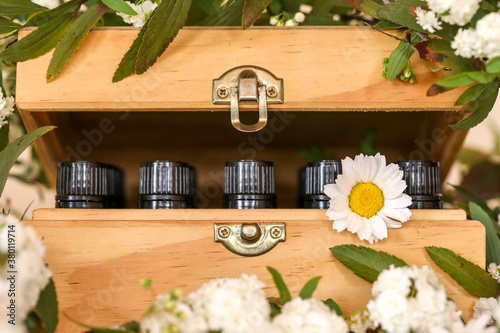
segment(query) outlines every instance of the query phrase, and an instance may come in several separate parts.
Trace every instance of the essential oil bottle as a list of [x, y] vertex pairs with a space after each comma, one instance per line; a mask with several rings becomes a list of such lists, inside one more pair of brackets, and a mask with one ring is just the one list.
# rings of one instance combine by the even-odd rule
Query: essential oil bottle
[[140, 170], [140, 178], [138, 204], [138, 208], [157, 209], [168, 209], [195, 208], [194, 204], [196, 187], [196, 178], [194, 169], [186, 163], [174, 161], [151, 161], [142, 163]]
[[412, 197], [412, 205], [408, 208], [415, 209], [442, 209], [440, 171], [440, 166], [439, 162], [431, 161], [414, 160], [412, 161], [398, 161], [397, 164], [404, 173], [403, 179], [407, 182], [407, 187], [404, 192]]
[[124, 208], [124, 198], [123, 175], [122, 171], [116, 167], [108, 164], [88, 161], [77, 161], [73, 162], [62, 162], [58, 164], [57, 172], [56, 199], [55, 208]]
[[269, 208], [277, 208], [275, 189], [275, 180], [274, 167], [273, 163], [268, 161], [245, 160], [227, 162], [225, 168], [225, 181], [223, 203], [224, 208], [250, 209]]
[[325, 209], [329, 209], [329, 202], [330, 198], [324, 194], [324, 186], [328, 184], [333, 184], [339, 174], [341, 169], [341, 165], [340, 161], [334, 160], [324, 160], [318, 161], [309, 162], [306, 167], [305, 172], [303, 203], [302, 208]]

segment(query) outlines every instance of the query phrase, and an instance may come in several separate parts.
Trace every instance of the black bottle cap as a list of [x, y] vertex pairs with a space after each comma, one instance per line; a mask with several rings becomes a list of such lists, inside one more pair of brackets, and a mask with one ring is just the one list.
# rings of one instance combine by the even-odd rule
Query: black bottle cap
[[223, 208], [229, 208], [247, 209], [256, 208], [276, 208], [275, 182], [274, 171], [274, 166], [272, 162], [266, 161], [243, 160], [239, 161], [231, 161], [226, 163], [225, 170], [225, 192], [223, 200]]
[[123, 207], [124, 200], [123, 191], [123, 174], [121, 170], [111, 165], [102, 163], [86, 161], [76, 161], [74, 162], [62, 162], [58, 164], [57, 174], [56, 197], [56, 208], [119, 208]]
[[399, 167], [404, 172], [403, 179], [407, 182], [407, 187], [404, 192], [412, 197], [412, 202], [411, 209], [442, 209], [441, 194], [440, 167], [439, 162], [415, 160], [413, 161], [398, 161], [397, 163]]
[[305, 208], [304, 201], [305, 194], [306, 190], [306, 167], [300, 169], [298, 179], [297, 207], [300, 208]]
[[305, 185], [304, 208], [312, 208], [325, 209], [329, 208], [329, 202], [330, 198], [324, 194], [324, 186], [328, 184], [333, 184], [340, 172], [341, 168], [341, 162], [336, 160], [323, 160], [321, 161], [315, 161], [307, 163], [306, 172]]
[[193, 177], [194, 170], [187, 163], [172, 161], [152, 161], [142, 163], [140, 170], [139, 198], [138, 202], [139, 208], [165, 209], [178, 208], [193, 208], [194, 191], [196, 187]]

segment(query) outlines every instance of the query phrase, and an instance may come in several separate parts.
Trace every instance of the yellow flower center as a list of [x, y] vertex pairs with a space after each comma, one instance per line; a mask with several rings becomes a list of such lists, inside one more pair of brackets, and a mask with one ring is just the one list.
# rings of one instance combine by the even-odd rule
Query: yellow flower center
[[382, 192], [380, 188], [374, 184], [370, 182], [366, 183], [358, 183], [353, 187], [349, 196], [349, 206], [351, 210], [361, 216], [368, 218], [375, 216], [377, 212], [381, 210], [384, 204], [384, 197]]

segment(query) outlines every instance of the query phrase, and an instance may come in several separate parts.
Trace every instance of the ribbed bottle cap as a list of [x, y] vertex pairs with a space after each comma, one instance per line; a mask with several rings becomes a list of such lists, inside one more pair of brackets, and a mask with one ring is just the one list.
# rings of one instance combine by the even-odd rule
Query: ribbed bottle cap
[[195, 179], [193, 179], [194, 171], [187, 163], [172, 161], [151, 161], [142, 163], [140, 170], [139, 199], [139, 208], [193, 208], [193, 203], [194, 191], [196, 187]]
[[398, 161], [397, 163], [399, 167], [403, 172], [403, 179], [407, 182], [407, 187], [404, 192], [412, 197], [413, 205], [409, 208], [431, 208], [435, 209], [442, 208], [441, 195], [440, 167], [439, 162], [415, 160], [413, 161]]
[[276, 208], [275, 184], [274, 167], [272, 162], [266, 161], [242, 160], [240, 161], [231, 161], [226, 163], [225, 170], [225, 184], [224, 207], [227, 208]]
[[324, 160], [320, 161], [308, 162], [306, 169], [305, 189], [304, 204], [305, 208], [319, 208], [323, 209], [329, 207], [329, 197], [324, 194], [324, 186], [328, 184], [333, 184], [340, 172], [341, 168], [341, 162], [336, 160]]
[[111, 165], [102, 163], [86, 161], [76, 161], [74, 162], [62, 162], [58, 164], [57, 172], [56, 197], [56, 207], [61, 208], [117, 208], [122, 206], [123, 202], [123, 173], [117, 168]]

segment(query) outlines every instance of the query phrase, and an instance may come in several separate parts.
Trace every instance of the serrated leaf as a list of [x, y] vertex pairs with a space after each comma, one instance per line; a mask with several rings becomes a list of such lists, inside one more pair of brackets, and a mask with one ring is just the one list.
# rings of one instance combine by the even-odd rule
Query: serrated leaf
[[45, 329], [45, 333], [54, 333], [58, 323], [58, 305], [56, 291], [54, 282], [51, 278], [48, 284], [40, 294], [39, 299], [35, 308], [37, 313], [44, 325]]
[[57, 46], [54, 52], [48, 68], [46, 78], [47, 82], [54, 80], [67, 63], [71, 57], [78, 49], [89, 32], [92, 29], [102, 16], [109, 8], [100, 1], [99, 1], [88, 8], [82, 15], [78, 17], [70, 27]]
[[486, 229], [486, 243], [487, 264], [493, 263], [500, 264], [500, 240], [497, 234], [493, 221], [485, 210], [484, 210], [478, 205], [470, 201], [469, 206], [470, 214], [472, 219], [480, 221], [484, 225]]
[[144, 35], [143, 40], [138, 52], [136, 67], [136, 74], [144, 74], [156, 61], [164, 52], [177, 35], [180, 29], [184, 26], [191, 3], [191, 0], [170, 0], [168, 1], [162, 1], [155, 10], [149, 20], [148, 28]]
[[29, 0], [0, 0], [0, 15], [27, 15], [39, 12], [46, 11], [47, 8], [34, 3]]
[[350, 244], [345, 245], [339, 245], [330, 249], [335, 258], [354, 273], [354, 274], [371, 283], [375, 281], [380, 273], [384, 270], [389, 268], [391, 264], [397, 267], [409, 266], [401, 259], [382, 251], [378, 251], [362, 246], [357, 246]]
[[16, 30], [20, 28], [20, 25], [14, 22], [9, 19], [0, 16], [0, 35], [8, 33]]
[[193, 0], [193, 3], [206, 13], [207, 15], [211, 15], [219, 11], [220, 9], [218, 2], [214, 0]]
[[458, 106], [465, 105], [473, 101], [480, 96], [482, 92], [486, 89], [486, 85], [482, 84], [477, 84], [470, 87], [462, 93], [455, 103], [455, 106]]
[[436, 83], [437, 84], [443, 87], [450, 88], [454, 88], [462, 86], [464, 86], [475, 83], [477, 81], [469, 74], [473, 74], [470, 72], [463, 72], [461, 73], [456, 73], [458, 74], [451, 73], [448, 75], [446, 75], [439, 79]]
[[482, 122], [486, 118], [493, 107], [497, 98], [498, 94], [499, 83], [498, 79], [487, 85], [486, 89], [472, 102], [470, 103], [464, 111], [466, 113], [471, 113], [469, 116], [454, 125], [450, 125], [450, 128], [457, 130], [467, 130], [477, 125]]
[[67, 13], [59, 16], [42, 26], [33, 31], [25, 37], [21, 39], [2, 52], [0, 54], [0, 58], [6, 61], [15, 62], [21, 62], [38, 57], [48, 52], [55, 46], [68, 30], [75, 17], [72, 13]]
[[319, 282], [322, 277], [320, 275], [309, 280], [300, 291], [299, 296], [303, 299], [307, 299], [311, 298], [318, 285]]
[[10, 172], [10, 170], [16, 161], [20, 154], [38, 138], [48, 132], [55, 128], [54, 126], [45, 126], [47, 127], [42, 127], [31, 132], [26, 134], [12, 142], [7, 145], [6, 148], [0, 151], [0, 197], [2, 193], [7, 179]]
[[[387, 74], [387, 78], [391, 81], [395, 79], [397, 75], [401, 72], [415, 51], [412, 46], [406, 41], [401, 41], [397, 48], [392, 52], [389, 58], [388, 65]], [[416, 33], [412, 33], [411, 39], [413, 43], [417, 43], [421, 41], [421, 39]]]
[[246, 0], [244, 6], [243, 11], [242, 26], [244, 30], [252, 26], [257, 19], [262, 13], [264, 10], [273, 0]]
[[500, 284], [487, 273], [483, 268], [455, 254], [455, 253], [448, 249], [440, 247], [426, 247], [426, 251], [435, 264], [448, 274], [461, 286], [469, 293], [472, 295], [480, 297], [497, 297], [500, 293]]
[[500, 73], [500, 57], [496, 57], [494, 58], [489, 60], [485, 65], [486, 70], [488, 73], [492, 73], [497, 74], [495, 73]]
[[65, 2], [59, 6], [51, 10], [39, 13], [31, 17], [28, 21], [24, 26], [26, 27], [35, 26], [40, 26], [44, 25], [50, 21], [54, 20], [54, 19], [62, 14], [76, 11], [84, 0], [70, 0], [72, 1]]
[[137, 12], [128, 4], [125, 1], [121, 0], [101, 0], [103, 3], [111, 9], [116, 11], [117, 12], [123, 13], [127, 15], [137, 15]]
[[279, 296], [281, 305], [283, 305], [292, 299], [290, 292], [283, 279], [280, 273], [275, 269], [271, 267], [267, 266], [267, 270], [271, 273], [274, 283], [279, 293]]
[[112, 82], [118, 82], [131, 75], [135, 73], [135, 67], [137, 60], [137, 55], [141, 44], [143, 39], [144, 34], [147, 30], [148, 22], [142, 27], [133, 43], [130, 48], [123, 57], [112, 79]]
[[244, 7], [245, 0], [236, 0], [230, 4], [231, 5], [226, 6], [221, 10], [207, 17], [203, 20], [196, 25], [203, 26], [237, 26], [241, 24], [243, 7]]
[[409, 12], [409, 7], [414, 6], [419, 6], [426, 7], [427, 5], [426, 1], [410, 0], [400, 0], [400, 1], [388, 3], [378, 10], [377, 14], [379, 18], [385, 19], [409, 28], [413, 30], [425, 33], [427, 32], [416, 22], [416, 18]]
[[337, 315], [341, 316], [343, 315], [342, 311], [337, 303], [330, 298], [322, 302], [330, 308], [330, 310], [335, 311]]

